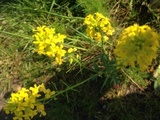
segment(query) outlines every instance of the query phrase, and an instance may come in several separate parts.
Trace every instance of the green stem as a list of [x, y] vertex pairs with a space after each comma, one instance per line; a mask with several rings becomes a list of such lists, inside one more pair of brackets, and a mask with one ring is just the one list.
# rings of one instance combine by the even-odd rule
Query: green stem
[[57, 16], [62, 18], [71, 19], [77, 19], [84, 20], [84, 18], [82, 17], [70, 17], [62, 15], [59, 14], [46, 11], [41, 11], [43, 12], [49, 14], [47, 15], [52, 15]]
[[91, 40], [89, 37], [75, 29], [74, 28], [67, 25], [67, 27], [68, 27], [73, 30], [79, 34], [83, 37], [89, 40]]
[[55, 4], [55, 0], [53, 0], [49, 11], [47, 17], [48, 20], [50, 13], [51, 15], [51, 11], [53, 7]]
[[149, 12], [151, 12], [157, 19], [159, 16], [155, 14], [153, 10], [151, 9], [149, 5], [147, 5]]
[[[50, 100], [48, 100], [45, 104], [49, 102], [57, 96], [62, 94], [70, 90], [72, 90], [77, 87], [83, 84], [96, 77], [98, 74], [96, 74], [87, 79], [79, 83], [78, 83], [75, 85], [68, 87], [64, 90], [56, 92], [58, 93], [54, 95], [50, 98]], [[45, 100], [43, 99], [39, 100], [41, 101]]]
[[0, 31], [2, 33], [7, 34], [12, 36], [19, 37], [26, 39], [30, 39], [32, 38], [28, 37], [18, 34], [8, 32], [4, 31]]

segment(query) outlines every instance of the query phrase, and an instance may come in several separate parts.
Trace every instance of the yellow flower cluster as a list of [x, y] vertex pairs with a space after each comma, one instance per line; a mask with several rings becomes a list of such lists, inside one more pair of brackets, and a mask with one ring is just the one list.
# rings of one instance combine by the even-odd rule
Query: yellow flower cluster
[[84, 24], [88, 26], [87, 27], [86, 32], [89, 37], [98, 41], [102, 41], [102, 39], [106, 41], [107, 40], [109, 39], [108, 36], [111, 36], [115, 30], [114, 29], [111, 25], [109, 21], [109, 18], [106, 17], [99, 13], [94, 13], [93, 15], [89, 14], [89, 15], [85, 17]]
[[134, 25], [127, 28], [123, 31], [119, 39], [118, 38], [118, 43], [114, 51], [114, 52], [117, 57], [117, 59], [120, 63], [120, 60], [126, 67], [127, 65], [134, 66], [138, 66], [142, 71], [146, 70], [151, 63], [153, 59], [155, 59], [157, 56], [157, 52], [159, 45], [159, 36], [156, 32], [147, 25], [140, 26], [136, 24], [134, 24]]
[[13, 120], [28, 120], [32, 119], [35, 115], [40, 114], [40, 116], [45, 116], [46, 114], [45, 110], [44, 109], [44, 105], [39, 101], [38, 101], [40, 96], [41, 97], [43, 98], [42, 93], [45, 95], [44, 98], [44, 99], [48, 99], [53, 95], [55, 94], [55, 91], [51, 91], [50, 89], [46, 89], [43, 83], [42, 84], [38, 86], [36, 85], [33, 86], [35, 87], [30, 87], [29, 89], [23, 88], [16, 93], [12, 93], [10, 98], [9, 100], [6, 104], [4, 108], [6, 114], [11, 114], [9, 113], [16, 115], [13, 118]]
[[66, 36], [59, 33], [57, 34], [55, 33], [55, 29], [53, 28], [49, 28], [45, 26], [40, 26], [42, 27], [38, 27], [34, 30], [32, 31], [37, 32], [32, 36], [35, 38], [35, 42], [34, 40], [33, 43], [35, 46], [35, 52], [36, 52], [41, 55], [41, 54], [44, 55], [48, 56], [55, 59], [55, 64], [61, 65], [64, 60], [63, 59], [63, 58], [65, 55], [67, 51], [65, 50], [63, 45], [64, 41], [64, 40], [66, 37]]

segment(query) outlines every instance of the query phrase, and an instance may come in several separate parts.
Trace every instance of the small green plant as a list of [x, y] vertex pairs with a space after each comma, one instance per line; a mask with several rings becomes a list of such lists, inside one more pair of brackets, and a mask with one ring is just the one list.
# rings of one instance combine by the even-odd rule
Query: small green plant
[[98, 0], [100, 1], [94, 0], [77, 0], [78, 4], [84, 8], [84, 10], [83, 8], [84, 13], [88, 14], [92, 14], [98, 12], [104, 14], [106, 14], [106, 10], [105, 3], [110, 1], [108, 0]]

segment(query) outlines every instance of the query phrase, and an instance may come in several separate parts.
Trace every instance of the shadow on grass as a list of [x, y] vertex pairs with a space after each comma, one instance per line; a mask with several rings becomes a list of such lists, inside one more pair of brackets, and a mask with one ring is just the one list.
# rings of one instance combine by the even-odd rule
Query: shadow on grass
[[[85, 84], [79, 86], [73, 90], [68, 91], [62, 94], [57, 97], [57, 100], [54, 100], [48, 103], [45, 107], [47, 115], [43, 117], [39, 118], [40, 117], [36, 116], [31, 120], [160, 120], [160, 96], [156, 95], [153, 91], [152, 84], [146, 91], [142, 92], [138, 90], [133, 93], [130, 93], [134, 91], [132, 91], [128, 94], [121, 97], [111, 98], [113, 99], [106, 98], [102, 99], [106, 90], [103, 91], [105, 92], [100, 91], [103, 82], [102, 79], [97, 78], [97, 80], [93, 80], [89, 81]], [[63, 82], [59, 80], [61, 79], [62, 75], [60, 72], [59, 75], [58, 75], [47, 82], [48, 83], [56, 83], [56, 88], [57, 86], [58, 90], [62, 90], [66, 88], [66, 85], [61, 83]], [[71, 85], [71, 83], [74, 85], [80, 82], [82, 80], [80, 79], [76, 81], [77, 76], [71, 76], [73, 77], [65, 75], [63, 75], [65, 79], [66, 77], [65, 83], [67, 83], [67, 85]], [[12, 116], [11, 115], [7, 115], [2, 111], [1, 110], [0, 116], [0, 120], [12, 120]], [[83, 77], [84, 78], [88, 78], [89, 75], [85, 72], [87, 74], [80, 74], [79, 76]], [[46, 86], [53, 88], [53, 84], [49, 84]], [[109, 91], [108, 89], [107, 92]], [[112, 93], [115, 94], [117, 93]]]
[[[47, 108], [46, 107], [47, 116], [46, 116], [42, 118], [36, 117], [32, 120], [159, 120], [160, 118], [160, 96], [158, 96], [150, 92], [142, 93], [141, 94], [137, 93], [129, 94], [123, 97], [102, 100], [98, 97], [97, 93], [87, 93], [83, 94], [78, 92], [79, 93], [73, 93], [71, 92], [68, 99], [72, 99], [67, 102], [67, 98], [66, 100], [65, 97], [61, 97], [57, 100], [52, 102], [46, 106]], [[10, 115], [6, 115], [3, 110], [2, 112], [1, 110], [0, 116], [0, 120], [12, 120], [12, 116]]]
[[101, 110], [102, 120], [160, 120], [160, 96], [158, 96], [152, 93], [146, 93], [142, 94], [135, 93], [122, 97], [113, 99], [109, 99], [104, 101], [101, 103], [102, 108]]
[[134, 92], [118, 98], [108, 99], [101, 99], [103, 95], [102, 91], [100, 91], [100, 89], [102, 85], [99, 80], [91, 81], [75, 89], [78, 91], [69, 91], [60, 96], [59, 97], [55, 102], [51, 102], [51, 104], [47, 105], [48, 111], [48, 115], [44, 118], [41, 120], [160, 120], [160, 96], [156, 95], [153, 91], [152, 85], [147, 87], [149, 88], [143, 92], [142, 92], [138, 90]]

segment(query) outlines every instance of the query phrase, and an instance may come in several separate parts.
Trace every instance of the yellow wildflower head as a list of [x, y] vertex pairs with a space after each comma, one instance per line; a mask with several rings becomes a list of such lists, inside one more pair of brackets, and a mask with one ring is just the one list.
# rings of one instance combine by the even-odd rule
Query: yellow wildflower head
[[35, 40], [34, 39], [33, 43], [35, 46], [35, 47], [34, 51], [41, 55], [41, 54], [55, 59], [55, 62], [54, 63], [59, 65], [62, 64], [63, 60], [64, 55], [65, 56], [66, 51], [67, 50], [63, 49], [64, 38], [65, 40], [66, 36], [59, 33], [57, 34], [55, 33], [55, 29], [53, 28], [49, 28], [45, 26], [41, 26], [43, 27], [38, 27], [32, 31], [36, 32], [35, 33], [33, 36], [33, 37]]
[[69, 48], [67, 51], [64, 47], [64, 40], [66, 37], [66, 36], [59, 33], [57, 34], [55, 33], [55, 29], [53, 28], [49, 28], [45, 26], [40, 26], [42, 27], [38, 27], [32, 31], [36, 32], [35, 33], [33, 36], [34, 40], [33, 43], [35, 47], [34, 51], [41, 55], [45, 55], [51, 58], [52, 60], [53, 58], [53, 63], [56, 65], [60, 65], [64, 62], [66, 62], [66, 59], [69, 59], [70, 63], [74, 62], [72, 61], [71, 60], [69, 54], [71, 54], [71, 53], [76, 51], [76, 48]]
[[106, 17], [99, 13], [94, 13], [93, 15], [89, 14], [89, 15], [85, 17], [84, 24], [87, 26], [86, 31], [86, 32], [89, 37], [98, 41], [102, 41], [102, 39], [104, 40], [108, 40], [108, 36], [111, 36], [115, 30], [114, 29], [111, 25], [109, 20], [110, 19]]
[[140, 26], [136, 24], [125, 29], [124, 30], [121, 35], [117, 42], [118, 42], [115, 51], [114, 49], [114, 53], [117, 57], [117, 61], [120, 62], [122, 62], [126, 67], [126, 65], [137, 66], [137, 64], [142, 71], [143, 71], [148, 68], [154, 58], [155, 59], [157, 56], [157, 52], [159, 45], [159, 35], [152, 29], [147, 25]]
[[43, 116], [47, 114], [46, 113], [44, 109], [44, 105], [39, 101], [39, 97], [41, 96], [41, 94], [39, 94], [43, 92], [45, 96], [45, 99], [49, 99], [51, 96], [55, 94], [55, 91], [51, 91], [50, 89], [46, 89], [44, 85], [45, 84], [42, 84], [38, 86], [36, 85], [33, 86], [35, 87], [30, 87], [29, 89], [23, 88], [16, 93], [12, 93], [10, 98], [8, 102], [6, 104], [4, 108], [5, 111], [8, 115], [9, 113], [14, 114], [14, 115], [13, 119], [16, 120], [29, 120], [33, 118], [33, 117], [39, 113], [41, 117], [43, 114]]

